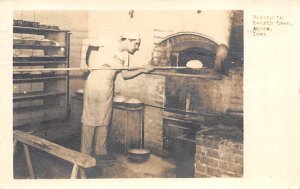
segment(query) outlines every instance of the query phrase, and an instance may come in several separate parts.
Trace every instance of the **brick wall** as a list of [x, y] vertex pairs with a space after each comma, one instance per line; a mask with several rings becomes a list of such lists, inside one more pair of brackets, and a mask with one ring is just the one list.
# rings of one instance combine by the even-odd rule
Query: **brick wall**
[[146, 149], [150, 149], [153, 153], [164, 155], [163, 146], [163, 137], [162, 139], [163, 133], [163, 123], [162, 114], [163, 110], [162, 109], [150, 107], [146, 107], [145, 112], [145, 136], [144, 140]]
[[229, 71], [229, 76], [223, 76], [223, 80], [212, 80], [194, 79], [192, 84], [195, 85], [193, 92], [191, 95], [191, 99], [198, 99], [198, 101], [191, 103], [191, 110], [198, 112], [202, 111], [209, 112], [218, 112], [225, 113], [227, 109], [243, 110], [243, 68], [236, 68]]
[[196, 142], [195, 167], [195, 177], [243, 177], [243, 133], [241, 129], [237, 127], [233, 126], [227, 126], [219, 125], [214, 127], [208, 128], [202, 130], [197, 133]]
[[137, 98], [141, 100], [146, 104], [158, 106], [163, 106], [163, 105], [165, 98], [165, 80], [164, 76], [153, 75], [149, 74], [145, 75], [141, 75], [133, 79], [128, 80], [124, 80], [121, 75], [122, 74], [119, 74], [116, 79], [115, 86], [115, 95], [119, 94], [133, 98]]
[[232, 28], [230, 37], [230, 41], [229, 46], [230, 46], [229, 59], [230, 61], [235, 63], [239, 65], [243, 65], [244, 60], [243, 56], [244, 52], [244, 44], [243, 40], [240, 40], [244, 38], [243, 33], [243, 11], [233, 11], [232, 24]]
[[[144, 125], [145, 127], [145, 147], [159, 154], [163, 154], [162, 144], [163, 146], [162, 133], [163, 132], [162, 115], [163, 109], [159, 107], [164, 107], [165, 101], [165, 76], [152, 75], [148, 75], [142, 75], [130, 80], [123, 80], [120, 74], [117, 78], [115, 85], [115, 94], [121, 95], [127, 97], [139, 99], [145, 103]], [[214, 80], [192, 79], [187, 83], [194, 86], [188, 86], [189, 90], [188, 92], [191, 93], [190, 102], [187, 111], [199, 112], [203, 111], [225, 113], [227, 109], [243, 110], [243, 69], [232, 69], [228, 77], [224, 76], [223, 80]], [[114, 124], [114, 118], [121, 119], [122, 115], [119, 111], [114, 111], [113, 127], [118, 128], [122, 121], [118, 121]], [[122, 129], [114, 129], [118, 132], [112, 135], [123, 137]], [[157, 107], [151, 107], [156, 105]]]

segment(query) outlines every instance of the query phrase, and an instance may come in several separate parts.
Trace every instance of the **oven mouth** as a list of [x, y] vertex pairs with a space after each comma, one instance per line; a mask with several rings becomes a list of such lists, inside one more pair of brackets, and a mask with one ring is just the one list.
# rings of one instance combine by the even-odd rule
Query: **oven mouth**
[[[200, 34], [190, 33], [178, 33], [170, 36], [164, 39], [159, 43], [157, 44], [152, 53], [151, 65], [155, 67], [156, 66], [170, 66], [175, 68], [175, 69], [160, 71], [158, 71], [162, 73], [175, 74], [180, 74], [180, 76], [189, 75], [205, 75], [209, 74], [209, 69], [213, 69], [213, 64], [218, 44], [211, 39], [207, 37]], [[186, 67], [187, 62], [194, 60], [199, 61], [203, 64], [203, 69], [192, 69], [190, 68], [182, 69], [182, 67]], [[180, 67], [180, 69], [176, 69], [175, 67]]]
[[176, 75], [174, 74], [183, 75], [181, 74], [190, 75], [209, 75], [211, 73], [211, 69], [209, 68], [193, 69], [188, 68], [184, 69], [176, 69], [176, 66], [175, 69], [169, 70], [165, 70], [157, 71], [154, 73], [159, 73], [169, 75], [167, 74], [172, 74]]

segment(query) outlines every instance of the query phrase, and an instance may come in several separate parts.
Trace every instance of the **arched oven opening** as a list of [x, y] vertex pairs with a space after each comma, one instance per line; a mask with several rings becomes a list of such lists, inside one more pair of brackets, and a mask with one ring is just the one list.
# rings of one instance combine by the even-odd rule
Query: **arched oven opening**
[[175, 69], [160, 71], [160, 72], [169, 74], [165, 76], [165, 100], [164, 107], [166, 111], [181, 114], [197, 113], [201, 108], [202, 103], [199, 97], [199, 90], [197, 90], [193, 76], [202, 75], [208, 75], [209, 71], [214, 67], [214, 61], [217, 49], [219, 45], [212, 39], [199, 33], [183, 32], [182, 33], [178, 33], [168, 36], [161, 40], [154, 49], [152, 55], [152, 66], [159, 66], [185, 67], [188, 61], [194, 60], [198, 60], [202, 62], [204, 68], [199, 70], [195, 70], [187, 68], [185, 69]]
[[152, 55], [152, 60], [151, 62], [153, 66], [166, 66], [181, 67], [185, 67], [188, 61], [193, 60], [198, 60], [202, 62], [204, 69], [200, 70], [184, 69], [180, 69], [168, 70], [164, 72], [173, 73], [196, 74], [200, 74], [207, 73], [207, 69], [212, 69], [215, 56], [218, 44], [208, 37], [198, 33], [192, 33], [186, 32], [184, 33], [178, 33], [168, 36], [161, 41], [154, 49]]

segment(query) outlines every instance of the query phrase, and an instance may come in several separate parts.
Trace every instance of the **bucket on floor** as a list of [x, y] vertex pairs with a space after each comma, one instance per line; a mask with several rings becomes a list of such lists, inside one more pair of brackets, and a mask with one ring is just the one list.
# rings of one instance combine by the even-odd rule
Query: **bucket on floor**
[[131, 161], [136, 162], [143, 162], [147, 160], [148, 158], [149, 160], [150, 152], [150, 151], [146, 149], [129, 149], [128, 152], [128, 157]]

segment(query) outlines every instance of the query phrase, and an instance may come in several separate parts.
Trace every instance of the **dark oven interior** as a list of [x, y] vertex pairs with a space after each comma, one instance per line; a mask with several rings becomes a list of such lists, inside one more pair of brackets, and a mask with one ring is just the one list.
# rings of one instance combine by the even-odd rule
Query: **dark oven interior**
[[[175, 34], [168, 37], [160, 42], [154, 49], [152, 59], [152, 65], [157, 66], [169, 66], [182, 67], [186, 66], [187, 62], [191, 60], [198, 60], [203, 63], [203, 67], [208, 69], [213, 67], [213, 62], [218, 44], [213, 41], [207, 37], [203, 36], [199, 34], [191, 33], [178, 33], [180, 34]], [[184, 69], [171, 70], [173, 71], [168, 70], [168, 72], [173, 72], [191, 74], [198, 74], [203, 72], [203, 70], [199, 71], [200, 70]]]

